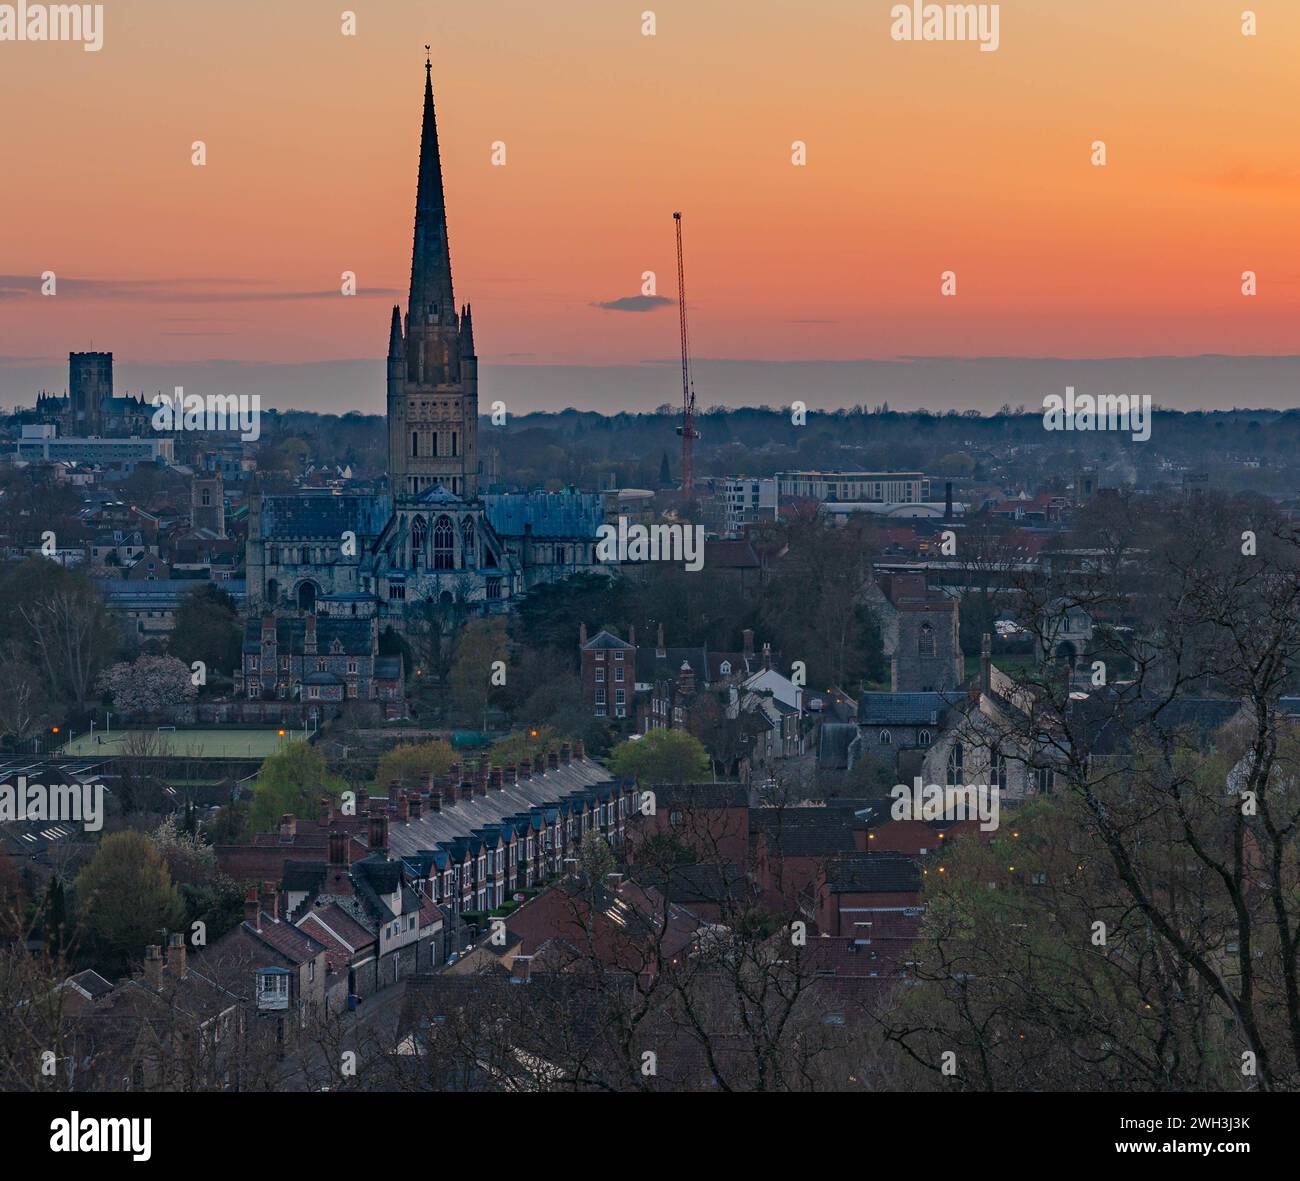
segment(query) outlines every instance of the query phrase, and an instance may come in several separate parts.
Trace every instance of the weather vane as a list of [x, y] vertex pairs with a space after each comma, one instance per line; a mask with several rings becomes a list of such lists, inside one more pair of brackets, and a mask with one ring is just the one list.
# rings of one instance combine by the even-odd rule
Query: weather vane
[[431, 67], [431, 44], [425, 44], [426, 52], [426, 67]]

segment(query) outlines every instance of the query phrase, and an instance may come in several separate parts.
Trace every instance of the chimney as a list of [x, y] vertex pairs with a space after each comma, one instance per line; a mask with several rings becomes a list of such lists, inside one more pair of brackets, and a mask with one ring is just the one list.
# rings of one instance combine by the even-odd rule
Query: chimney
[[695, 690], [695, 674], [689, 663], [684, 661], [679, 672], [678, 681], [679, 692], [684, 695], [692, 695]]
[[980, 672], [980, 688], [983, 693], [989, 693], [991, 689], [991, 635], [984, 632], [981, 643]]
[[260, 931], [260, 907], [256, 887], [250, 886], [247, 891], [244, 902], [244, 920], [252, 925], [255, 929]]
[[360, 787], [357, 792], [357, 802], [356, 804], [358, 817], [367, 815], [369, 808], [369, 796], [368, 789], [364, 787]]
[[565, 874], [574, 879], [578, 878], [580, 861], [576, 858], [570, 857], [564, 859]]
[[547, 753], [547, 764], [548, 770], [554, 770], [558, 769], [559, 763], [559, 756], [555, 748], [550, 748]]
[[400, 823], [405, 823], [409, 822], [410, 816], [410, 802], [406, 794], [398, 792], [397, 801], [397, 817]]
[[474, 786], [472, 781], [468, 780], [463, 780], [460, 786], [460, 795], [462, 800], [468, 801], [472, 800], [474, 793]]
[[328, 851], [329, 867], [334, 868], [346, 868], [348, 863], [347, 852], [348, 834], [338, 831], [330, 831], [328, 838]]
[[762, 650], [763, 667], [764, 671], [770, 671], [772, 666], [772, 659], [771, 646], [770, 642], [764, 642]]
[[490, 790], [502, 790], [503, 786], [503, 774], [501, 768], [493, 768], [489, 774], [489, 778], [488, 785]]
[[317, 620], [315, 614], [309, 612], [304, 619], [305, 628], [304, 639], [304, 655], [313, 656], [317, 655]]
[[185, 979], [187, 975], [187, 950], [184, 937], [180, 932], [169, 935], [167, 955], [168, 968], [176, 979]]
[[409, 796], [409, 819], [414, 822], [420, 821], [423, 813], [423, 801], [421, 796], [417, 791]]
[[282, 843], [292, 843], [296, 835], [296, 819], [293, 814], [289, 813], [282, 814], [279, 829], [280, 839]]
[[511, 976], [512, 981], [526, 984], [530, 982], [531, 974], [531, 963], [532, 957], [528, 955], [517, 955], [512, 959]]
[[636, 632], [635, 625], [629, 625], [629, 633], [628, 642], [634, 649], [636, 645]]
[[388, 837], [388, 815], [380, 813], [376, 815], [371, 815], [369, 819], [369, 833], [368, 837], [369, 847], [372, 852], [377, 851], [387, 853]]
[[560, 752], [560, 761], [562, 765], [569, 765], [572, 758], [572, 748], [570, 744], [566, 742], [561, 745]]
[[274, 650], [276, 643], [276, 622], [274, 613], [267, 611], [262, 614], [261, 628], [263, 647], [269, 646]]
[[580, 739], [575, 741], [575, 747], [574, 756], [576, 760], [581, 761], [586, 759], [585, 741]]
[[658, 623], [657, 640], [657, 646], [656, 655], [661, 658], [666, 657], [666, 651], [664, 639], [664, 628], [662, 622]]
[[747, 628], [742, 631], [743, 653], [745, 658], [752, 660], [754, 653], [754, 633], [753, 629]]
[[319, 804], [319, 823], [323, 826], [327, 826], [332, 822], [333, 816], [332, 800], [328, 797], [321, 797]]
[[477, 773], [474, 787], [475, 793], [480, 796], [486, 796], [488, 787], [489, 775], [490, 773], [485, 760], [480, 766]]
[[950, 522], [953, 518], [953, 506], [952, 481], [945, 481], [945, 503], [944, 522]]
[[163, 966], [162, 949], [159, 945], [148, 945], [146, 949], [144, 965], [144, 975], [147, 986], [156, 991], [161, 989], [162, 983], [161, 975]]
[[461, 762], [453, 762], [450, 766], [448, 771], [450, 784], [454, 786], [460, 782], [461, 770]]
[[526, 781], [531, 778], [532, 770], [532, 764], [530, 759], [526, 757], [520, 760], [518, 772], [519, 781]]
[[516, 764], [510, 764], [505, 768], [503, 786], [513, 786], [517, 784], [518, 780], [518, 770]]
[[580, 647], [585, 646], [588, 641], [587, 627], [584, 621], [580, 623], [579, 638]]
[[616, 893], [621, 889], [623, 878], [623, 874], [615, 872], [606, 873], [605, 881], [608, 888]]
[[278, 919], [278, 893], [275, 882], [263, 880], [261, 890], [261, 909], [273, 919]]
[[431, 813], [439, 813], [442, 807], [443, 793], [441, 790], [435, 790], [430, 793], [429, 801]]

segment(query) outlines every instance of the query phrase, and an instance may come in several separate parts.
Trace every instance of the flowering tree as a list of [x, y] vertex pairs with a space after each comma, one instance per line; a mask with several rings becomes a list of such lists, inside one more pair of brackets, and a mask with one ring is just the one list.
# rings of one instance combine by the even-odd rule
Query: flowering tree
[[171, 656], [156, 656], [145, 654], [133, 662], [120, 662], [109, 668], [101, 677], [100, 688], [109, 694], [118, 710], [131, 713], [153, 713], [194, 699], [198, 688], [193, 684], [189, 667], [183, 661]]

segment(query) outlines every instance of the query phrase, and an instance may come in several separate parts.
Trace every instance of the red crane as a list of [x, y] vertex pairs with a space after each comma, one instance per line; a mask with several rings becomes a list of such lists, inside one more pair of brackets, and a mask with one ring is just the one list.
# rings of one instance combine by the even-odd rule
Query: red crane
[[676, 235], [677, 267], [683, 394], [683, 423], [677, 430], [682, 439], [682, 490], [687, 499], [693, 495], [693, 443], [699, 436], [694, 427], [695, 399], [690, 363], [687, 308], [684, 283], [684, 269], [682, 239], [682, 213], [674, 212]]

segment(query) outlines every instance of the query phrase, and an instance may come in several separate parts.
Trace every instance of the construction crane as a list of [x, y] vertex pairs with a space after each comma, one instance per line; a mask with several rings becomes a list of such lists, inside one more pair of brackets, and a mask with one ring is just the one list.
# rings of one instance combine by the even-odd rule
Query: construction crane
[[687, 308], [684, 283], [684, 270], [682, 236], [682, 212], [674, 212], [676, 235], [677, 268], [683, 395], [683, 423], [677, 430], [682, 439], [682, 490], [687, 499], [693, 495], [693, 443], [699, 436], [694, 427], [695, 399], [690, 361]]

